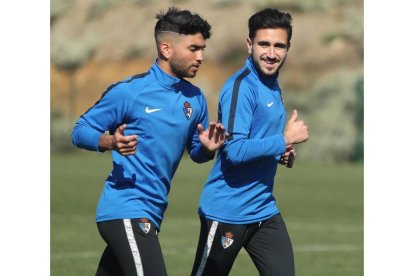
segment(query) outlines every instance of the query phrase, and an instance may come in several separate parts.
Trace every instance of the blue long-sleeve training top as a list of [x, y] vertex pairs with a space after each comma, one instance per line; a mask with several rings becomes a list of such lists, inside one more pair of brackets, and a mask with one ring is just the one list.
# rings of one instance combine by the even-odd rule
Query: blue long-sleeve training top
[[168, 203], [167, 199], [172, 178], [186, 147], [193, 161], [200, 163], [210, 160], [205, 155], [198, 137], [197, 124], [201, 123], [205, 129], [208, 125], [208, 113], [205, 99], [200, 89], [185, 80], [172, 77], [161, 70], [155, 61], [148, 72], [128, 78], [112, 85], [104, 92], [101, 98], [97, 103], [78, 119], [72, 132], [72, 141], [77, 147], [98, 152], [99, 137], [107, 131], [112, 135], [121, 124], [127, 124], [124, 135], [138, 135], [137, 152], [133, 155], [125, 157], [112, 150], [113, 169], [106, 180], [97, 206], [96, 217], [97, 222], [116, 219], [137, 218], [149, 218], [159, 229]]
[[286, 147], [283, 130], [285, 126], [286, 114], [281, 92], [277, 80], [277, 75], [268, 77], [260, 75], [249, 56], [246, 62], [245, 66], [226, 81], [220, 94], [218, 111], [218, 115], [230, 136], [219, 152], [217, 159], [203, 188], [200, 200], [199, 214], [209, 219], [226, 223], [245, 224], [259, 222], [279, 213], [275, 198], [272, 194], [277, 166], [281, 154], [285, 153]]

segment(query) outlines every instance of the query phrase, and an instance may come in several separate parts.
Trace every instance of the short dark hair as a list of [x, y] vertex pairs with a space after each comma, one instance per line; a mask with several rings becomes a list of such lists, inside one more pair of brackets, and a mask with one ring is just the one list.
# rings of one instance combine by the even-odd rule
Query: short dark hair
[[207, 21], [197, 14], [192, 13], [187, 10], [181, 10], [175, 7], [170, 7], [166, 13], [161, 12], [155, 16], [158, 20], [155, 26], [155, 35], [159, 32], [172, 32], [180, 34], [188, 35], [192, 35], [197, 33], [201, 33], [203, 35], [204, 39], [208, 39], [211, 35], [211, 27]]
[[289, 13], [281, 12], [276, 9], [267, 8], [262, 10], [251, 16], [248, 22], [249, 32], [249, 37], [252, 41], [256, 34], [256, 31], [260, 29], [275, 28], [282, 28], [287, 30], [288, 36], [288, 42], [290, 42], [292, 35], [292, 18]]

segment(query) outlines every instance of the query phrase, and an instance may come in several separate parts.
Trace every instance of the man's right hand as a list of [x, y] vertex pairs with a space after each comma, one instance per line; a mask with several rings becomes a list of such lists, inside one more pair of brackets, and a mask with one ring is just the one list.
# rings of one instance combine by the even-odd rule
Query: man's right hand
[[137, 135], [124, 136], [124, 131], [127, 125], [125, 123], [119, 127], [115, 131], [114, 135], [109, 135], [105, 134], [100, 137], [99, 144], [99, 149], [103, 151], [108, 150], [115, 150], [119, 153], [124, 156], [135, 154], [137, 149], [138, 139]]
[[285, 128], [285, 134], [284, 132], [285, 141], [287, 145], [296, 144], [304, 142], [309, 139], [308, 129], [304, 122], [302, 120], [298, 120], [298, 112], [294, 109], [291, 117], [288, 121]]

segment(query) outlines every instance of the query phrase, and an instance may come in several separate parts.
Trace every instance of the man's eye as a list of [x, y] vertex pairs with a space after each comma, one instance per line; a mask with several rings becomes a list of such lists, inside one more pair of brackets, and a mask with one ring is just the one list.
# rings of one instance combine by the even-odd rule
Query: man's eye
[[205, 47], [190, 47], [190, 49], [189, 47], [190, 51], [195, 52], [200, 51], [204, 51], [205, 49]]
[[286, 49], [287, 47], [287, 45], [282, 43], [279, 43], [275, 45], [276, 48], [281, 49]]

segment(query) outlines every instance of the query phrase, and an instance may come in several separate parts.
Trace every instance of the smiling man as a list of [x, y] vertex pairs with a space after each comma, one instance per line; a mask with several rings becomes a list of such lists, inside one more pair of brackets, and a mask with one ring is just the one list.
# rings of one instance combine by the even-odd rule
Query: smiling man
[[228, 131], [228, 139], [220, 150], [216, 161], [205, 184], [201, 195], [199, 211], [201, 225], [199, 241], [193, 268], [192, 275], [224, 276], [229, 274], [232, 266], [241, 248], [245, 248], [262, 276], [294, 276], [294, 262], [291, 242], [273, 192], [274, 180], [278, 163], [289, 167], [288, 156], [296, 153], [293, 145], [308, 140], [308, 130], [304, 122], [298, 119], [298, 114], [295, 109], [285, 127], [286, 115], [281, 90], [276, 79], [287, 57], [292, 34], [291, 15], [274, 9], [265, 9], [252, 16], [249, 20], [249, 36], [247, 40], [248, 58], [244, 67], [228, 79], [224, 85], [220, 95], [218, 111], [218, 117]]
[[224, 129], [222, 124], [208, 121], [207, 106], [204, 96], [200, 89], [183, 79], [194, 77], [203, 61], [203, 53], [205, 42], [210, 36], [210, 25], [197, 14], [193, 14], [189, 11], [170, 8], [165, 14], [161, 13], [156, 16], [155, 37], [158, 53], [158, 57], [148, 72], [131, 77], [110, 86], [98, 102], [78, 119], [72, 133], [72, 141], [77, 147], [98, 152], [112, 150], [113, 168], [105, 182], [96, 212], [96, 220], [99, 232], [107, 245], [102, 255], [96, 275], [128, 276], [137, 275], [163, 276], [167, 274], [158, 237], [165, 210], [168, 204], [168, 195], [172, 179], [186, 148], [193, 161], [200, 163], [213, 159], [215, 151], [224, 143]]

